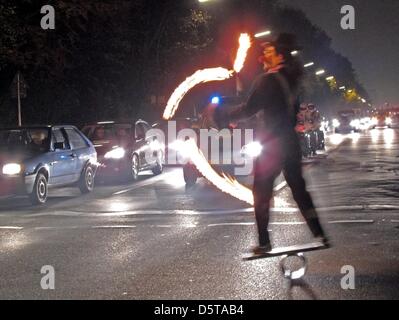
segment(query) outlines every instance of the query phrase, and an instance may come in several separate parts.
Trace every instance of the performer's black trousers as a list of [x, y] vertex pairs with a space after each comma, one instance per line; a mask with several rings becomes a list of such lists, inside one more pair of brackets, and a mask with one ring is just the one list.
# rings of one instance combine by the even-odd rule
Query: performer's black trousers
[[270, 202], [272, 198], [274, 182], [277, 177], [282, 171], [288, 185], [292, 191], [293, 197], [297, 204], [311, 231], [315, 237], [324, 236], [313, 202], [310, 195], [307, 191], [305, 181], [302, 175], [302, 167], [301, 163], [302, 157], [298, 137], [294, 131], [278, 137], [270, 136], [263, 140], [263, 151], [261, 155], [257, 160], [255, 164], [253, 189], [255, 213], [259, 235], [259, 245], [266, 245], [270, 243], [268, 231]]

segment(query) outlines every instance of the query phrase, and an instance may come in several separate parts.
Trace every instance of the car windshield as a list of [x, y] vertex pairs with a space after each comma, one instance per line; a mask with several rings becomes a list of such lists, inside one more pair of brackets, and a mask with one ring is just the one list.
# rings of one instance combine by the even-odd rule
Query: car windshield
[[28, 128], [26, 129], [14, 129], [0, 130], [0, 149], [4, 151], [5, 150], [27, 150], [35, 152], [41, 152], [45, 151], [49, 149], [49, 130], [46, 128]]
[[106, 125], [100, 125], [96, 126], [87, 134], [89, 139], [93, 141], [112, 140], [128, 140], [132, 135], [132, 125], [128, 124], [108, 124]]

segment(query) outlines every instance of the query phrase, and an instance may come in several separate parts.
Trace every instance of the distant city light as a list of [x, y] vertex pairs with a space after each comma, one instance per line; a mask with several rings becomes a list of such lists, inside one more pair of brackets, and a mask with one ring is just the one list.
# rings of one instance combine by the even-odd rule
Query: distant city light
[[330, 81], [335, 79], [334, 76], [330, 76], [325, 79], [328, 81]]
[[271, 31], [269, 30], [261, 32], [260, 32], [254, 35], [256, 38], [257, 38], [269, 35], [271, 34]]
[[310, 67], [314, 65], [314, 62], [310, 62], [304, 65], [305, 69], [306, 68]]
[[339, 87], [340, 90], [345, 90], [347, 88], [344, 86]]
[[105, 121], [101, 122], [97, 122], [97, 124], [101, 125], [108, 124], [113, 124], [116, 122], [112, 121]]
[[325, 70], [321, 69], [322, 70], [318, 70], [315, 74], [317, 75], [321, 75], [325, 73]]

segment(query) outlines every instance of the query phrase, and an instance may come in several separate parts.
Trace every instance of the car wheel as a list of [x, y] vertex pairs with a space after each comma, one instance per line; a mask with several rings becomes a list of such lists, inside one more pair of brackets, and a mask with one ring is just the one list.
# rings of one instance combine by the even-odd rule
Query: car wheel
[[83, 172], [79, 182], [79, 188], [80, 190], [83, 194], [92, 192], [94, 188], [94, 182], [95, 174], [93, 168], [89, 165], [88, 165]]
[[183, 170], [184, 180], [186, 184], [186, 186], [191, 186], [195, 185], [196, 181], [197, 181], [198, 175], [196, 168], [195, 168], [191, 165], [186, 164], [185, 166], [184, 164]]
[[139, 167], [139, 160], [137, 155], [135, 154], [134, 154], [131, 159], [130, 168], [129, 176], [130, 180], [136, 181], [138, 179]]
[[161, 152], [160, 152], [157, 158], [156, 164], [152, 171], [154, 175], [158, 175], [162, 173], [163, 171], [163, 157]]
[[38, 173], [38, 174], [35, 181], [32, 193], [30, 195], [30, 199], [32, 204], [36, 205], [40, 205], [46, 203], [48, 194], [48, 182], [46, 176], [42, 173]]

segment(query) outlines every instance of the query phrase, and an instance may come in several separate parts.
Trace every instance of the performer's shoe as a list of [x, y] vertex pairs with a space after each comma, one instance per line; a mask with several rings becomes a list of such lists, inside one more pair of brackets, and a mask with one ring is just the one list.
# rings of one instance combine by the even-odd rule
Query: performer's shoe
[[260, 245], [253, 248], [252, 249], [252, 253], [256, 255], [264, 254], [269, 252], [273, 249], [272, 248], [271, 244], [266, 244], [268, 245]]

